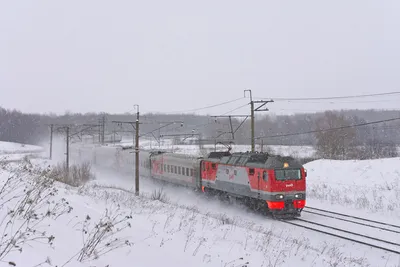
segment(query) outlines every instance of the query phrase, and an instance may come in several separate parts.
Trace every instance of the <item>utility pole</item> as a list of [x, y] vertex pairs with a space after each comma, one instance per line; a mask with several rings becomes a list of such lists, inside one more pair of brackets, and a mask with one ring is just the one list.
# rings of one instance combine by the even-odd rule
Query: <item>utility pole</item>
[[254, 119], [255, 121], [254, 114], [254, 103], [252, 97], [252, 92], [251, 90], [244, 90], [244, 94], [246, 97], [246, 91], [248, 91], [250, 93], [250, 97], [251, 113], [251, 151], [254, 152], [255, 150], [255, 142]]
[[[55, 132], [60, 132], [61, 130], [66, 131], [67, 131], [66, 146], [67, 149], [66, 154], [68, 155], [69, 151], [68, 152], [69, 144], [69, 131], [70, 125], [56, 124], [50, 124], [50, 143], [49, 154], [49, 158], [52, 159], [53, 140], [53, 136]], [[69, 161], [68, 157], [67, 158], [67, 166], [69, 162]]]
[[101, 119], [98, 120], [99, 124], [98, 135], [98, 141], [100, 145], [101, 143]]
[[[160, 149], [161, 145], [161, 137], [163, 136], [161, 133], [161, 129], [169, 126], [173, 124], [180, 123], [180, 127], [183, 127], [184, 123], [183, 121], [157, 121], [154, 123], [158, 123], [159, 127], [158, 128], [151, 131], [142, 135], [140, 135], [140, 137], [145, 136], [151, 134], [153, 137], [157, 142], [159, 146]], [[154, 133], [156, 131], [158, 131], [158, 139]], [[162, 126], [161, 126], [162, 124], [166, 124]], [[152, 142], [149, 143], [152, 144]], [[142, 122], [141, 124], [143, 124]]]
[[136, 165], [135, 170], [135, 192], [136, 196], [139, 196], [139, 105], [134, 105], [137, 106], [137, 110], [136, 125], [136, 143], [135, 150], [136, 154], [135, 165]]
[[105, 141], [105, 127], [106, 117], [107, 116], [103, 115], [102, 120], [102, 145], [104, 145]]
[[263, 145], [263, 139], [261, 139], [261, 152], [263, 152], [264, 143]]
[[[65, 156], [66, 154], [66, 167], [67, 177], [69, 177], [69, 151], [70, 133], [70, 125], [63, 125], [51, 124], [51, 138], [53, 134], [53, 131], [57, 131], [58, 132], [62, 130], [65, 132], [66, 138], [66, 142], [65, 146], [66, 150]], [[52, 142], [51, 140], [51, 144], [50, 146], [52, 147]], [[57, 126], [55, 130], [54, 127], [54, 126]], [[52, 149], [51, 147], [51, 149], [52, 152]]]
[[[260, 109], [268, 103], [273, 102], [275, 102], [273, 100], [265, 101], [266, 100], [253, 101], [252, 95], [252, 91], [248, 89], [243, 91], [245, 96], [247, 91], [250, 93], [250, 97], [251, 115], [251, 152], [255, 152], [255, 117], [254, 115], [255, 111], [269, 111], [268, 108]], [[255, 103], [260, 103], [261, 105], [255, 109], [254, 106]]]
[[67, 126], [66, 129], [66, 165], [67, 177], [69, 180], [69, 137], [70, 139], [69, 132], [69, 126]]
[[53, 136], [53, 129], [54, 125], [52, 123], [50, 126], [50, 146], [49, 157], [51, 161], [52, 158], [52, 152]]
[[125, 124], [130, 124], [136, 132], [134, 136], [133, 135], [133, 140], [132, 149], [134, 150], [135, 156], [135, 165], [133, 166], [134, 170], [135, 188], [135, 195], [139, 196], [139, 137], [140, 139], [139, 132], [139, 123], [140, 125], [139, 118], [139, 105], [133, 105], [137, 107], [136, 120], [134, 121], [111, 121], [120, 125]]
[[[66, 171], [69, 178], [69, 167], [70, 163], [69, 159], [70, 155], [70, 141], [71, 137], [76, 136], [95, 127], [99, 127], [101, 125], [93, 124], [74, 125], [72, 124], [50, 124], [50, 131], [51, 129], [50, 136], [50, 160], [52, 157], [52, 143], [53, 135], [56, 131], [56, 133], [64, 132], [66, 137], [66, 142], [65, 146], [66, 150], [65, 156], [66, 154]], [[70, 129], [79, 126], [88, 126], [74, 133], [70, 134]]]
[[[230, 128], [231, 130], [232, 140], [235, 140], [234, 135], [247, 119], [250, 116], [248, 115], [222, 115], [218, 116], [210, 116], [214, 118], [215, 118], [215, 122], [217, 122], [217, 118], [229, 118]], [[244, 118], [244, 119], [240, 124], [235, 130], [233, 130], [232, 119], [232, 117], [240, 118]], [[225, 132], [222, 134], [229, 133], [229, 132]], [[217, 137], [221, 136], [223, 134], [219, 135]]]
[[102, 116], [99, 120], [99, 143], [103, 145], [104, 145], [105, 139], [105, 125], [106, 117], [107, 116], [103, 115]]

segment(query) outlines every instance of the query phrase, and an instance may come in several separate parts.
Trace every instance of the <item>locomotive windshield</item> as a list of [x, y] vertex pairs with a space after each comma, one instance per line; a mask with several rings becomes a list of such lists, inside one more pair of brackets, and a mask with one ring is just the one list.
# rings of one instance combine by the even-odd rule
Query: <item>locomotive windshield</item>
[[289, 180], [300, 180], [301, 178], [301, 170], [299, 169], [286, 169], [282, 170], [275, 170], [275, 176], [276, 180], [282, 181]]

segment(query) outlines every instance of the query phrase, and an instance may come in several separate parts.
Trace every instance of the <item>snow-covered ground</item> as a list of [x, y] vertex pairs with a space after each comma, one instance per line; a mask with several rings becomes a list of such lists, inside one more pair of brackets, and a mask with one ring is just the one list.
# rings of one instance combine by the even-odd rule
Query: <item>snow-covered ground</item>
[[43, 155], [43, 151], [44, 151], [42, 147], [38, 146], [8, 142], [0, 141], [0, 162], [14, 162], [23, 160], [25, 158], [33, 158], [42, 157]]
[[[29, 203], [24, 197], [30, 188], [42, 189], [42, 195], [50, 197], [32, 210], [39, 217], [51, 210], [53, 214], [36, 225], [37, 231], [23, 241], [22, 252], [16, 251], [0, 257], [1, 262], [13, 261], [18, 266], [31, 266], [48, 261], [40, 266], [79, 266], [133, 266], [186, 266], [247, 266], [400, 266], [400, 256], [394, 254], [283, 223], [253, 212], [236, 203], [228, 203], [206, 198], [200, 194], [180, 187], [159, 184], [144, 178], [140, 182], [141, 196], [137, 197], [129, 191], [134, 187], [134, 175], [120, 173], [98, 162], [94, 169], [96, 179], [81, 188], [73, 188], [59, 183], [43, 188], [42, 179], [33, 179], [43, 167], [58, 162], [32, 158], [33, 167], [26, 162], [1, 164], [0, 179], [2, 184], [13, 175], [11, 186], [0, 192], [0, 216], [5, 219], [0, 225], [0, 232], [7, 226], [6, 222], [18, 203]], [[386, 159], [371, 161], [330, 161], [320, 160], [306, 164], [308, 171], [308, 206], [334, 209], [340, 212], [355, 214], [372, 219], [385, 220], [398, 224], [398, 206], [390, 208], [389, 204], [399, 198], [394, 191], [399, 189], [398, 179], [399, 159]], [[87, 257], [93, 260], [77, 264], [77, 259], [82, 248], [90, 248], [85, 244], [94, 228], [94, 224], [105, 217], [106, 208], [110, 212], [119, 212], [121, 220], [126, 216], [133, 216], [120, 224], [121, 229], [98, 244], [97, 254], [101, 254], [101, 249], [113, 248], [112, 238], [119, 237], [124, 246], [96, 258], [94, 253]], [[366, 189], [365, 194], [378, 194], [384, 191], [384, 208], [380, 210], [374, 205], [357, 206], [358, 193], [367, 180], [374, 190]], [[151, 199], [151, 193], [161, 188], [167, 197], [161, 201]], [[311, 221], [324, 219], [311, 214], [303, 213], [303, 218]], [[13, 224], [14, 231], [25, 220], [20, 214]], [[64, 160], [64, 151], [55, 151], [54, 159]], [[44, 232], [46, 239], [28, 240]], [[0, 246], [0, 252], [7, 242], [4, 236]], [[13, 230], [9, 227], [5, 233], [12, 234]], [[82, 227], [89, 231], [86, 235], [82, 233]], [[111, 155], [114, 148], [107, 147]], [[17, 168], [22, 163], [25, 169]], [[130, 227], [124, 228], [129, 221]], [[381, 179], [374, 179], [378, 174]], [[57, 218], [63, 211], [67, 212]], [[72, 163], [77, 159], [71, 158]]]
[[[399, 257], [369, 247], [311, 232], [232, 207], [228, 210], [221, 205], [219, 211], [208, 210], [201, 207], [195, 207], [184, 201], [178, 203], [153, 200], [147, 193], [137, 197], [125, 190], [101, 187], [92, 182], [81, 188], [73, 188], [57, 183], [46, 183], [44, 178], [33, 177], [32, 173], [39, 173], [36, 165], [28, 166], [26, 172], [22, 168], [16, 169], [16, 164], [9, 164], [0, 173], [0, 178], [3, 184], [7, 180], [11, 181], [0, 197], [1, 203], [9, 208], [1, 208], [1, 216], [5, 219], [0, 226], [8, 235], [3, 238], [1, 248], [6, 248], [10, 236], [20, 230], [13, 240], [18, 246], [8, 253], [0, 254], [2, 262], [12, 262], [19, 266], [34, 266], [43, 262], [42, 266], [125, 266], [166, 266], [278, 266], [385, 266], [397, 266]], [[86, 252], [81, 263], [77, 263], [82, 251]], [[107, 222], [121, 220], [119, 225], [106, 224]], [[33, 160], [43, 166], [48, 164]], [[26, 191], [32, 192], [26, 199]], [[6, 222], [12, 220], [12, 228]], [[34, 197], [35, 202], [26, 201]], [[210, 206], [215, 205], [211, 199]], [[208, 203], [204, 200], [201, 204]]]
[[379, 218], [390, 216], [396, 218], [400, 221], [400, 158], [392, 158], [388, 159], [336, 161], [334, 160], [318, 160], [304, 164], [308, 171], [307, 188], [308, 203], [313, 206], [327, 208], [328, 206], [335, 210], [346, 209], [350, 213], [360, 213], [361, 210], [364, 215], [373, 216]]
[[38, 153], [43, 151], [43, 148], [38, 146], [24, 144], [9, 142], [0, 141], [0, 154], [14, 154], [33, 153]]

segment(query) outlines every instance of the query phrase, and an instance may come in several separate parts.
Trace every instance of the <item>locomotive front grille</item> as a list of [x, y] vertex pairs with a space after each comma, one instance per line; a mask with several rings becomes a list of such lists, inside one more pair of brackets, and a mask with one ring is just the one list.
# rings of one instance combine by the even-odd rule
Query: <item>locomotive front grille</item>
[[285, 200], [284, 205], [285, 203], [285, 208], [286, 210], [290, 210], [294, 209], [293, 200]]

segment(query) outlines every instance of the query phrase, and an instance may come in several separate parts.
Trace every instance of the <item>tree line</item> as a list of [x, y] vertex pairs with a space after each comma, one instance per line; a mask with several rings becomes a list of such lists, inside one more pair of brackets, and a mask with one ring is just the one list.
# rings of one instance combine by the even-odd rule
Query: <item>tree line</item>
[[[368, 110], [344, 110], [314, 113], [287, 115], [275, 115], [271, 113], [256, 117], [255, 135], [260, 145], [262, 136], [264, 145], [310, 145], [316, 147], [320, 157], [329, 158], [371, 158], [385, 156], [396, 156], [396, 146], [400, 144], [400, 137], [398, 133], [400, 128], [400, 122], [396, 121], [350, 128], [333, 131], [323, 131], [314, 133], [302, 134], [311, 130], [321, 130], [338, 127], [359, 124], [396, 117], [400, 117], [400, 111]], [[30, 144], [37, 144], [49, 137], [49, 124], [56, 124], [98, 124], [102, 116], [106, 117], [105, 129], [107, 134], [117, 133], [132, 137], [133, 129], [130, 125], [119, 125], [111, 121], [134, 121], [136, 118], [134, 113], [115, 114], [99, 113], [66, 113], [62, 115], [48, 114], [31, 114], [23, 113], [17, 110], [8, 110], [0, 107], [0, 140]], [[143, 123], [140, 127], [141, 133], [150, 132], [173, 121], [177, 122], [154, 132], [149, 138], [158, 138], [158, 134], [173, 134], [187, 136], [194, 132], [202, 140], [203, 144], [226, 140], [231, 140], [238, 144], [250, 144], [251, 133], [250, 128], [250, 117], [243, 122], [244, 117], [239, 119], [232, 117], [232, 127], [227, 119], [216, 119], [206, 116], [191, 114], [173, 114], [150, 113], [141, 115], [140, 119]], [[233, 137], [230, 129], [234, 130]], [[183, 126], [178, 122], [183, 121]], [[94, 134], [98, 133], [94, 129]]]

